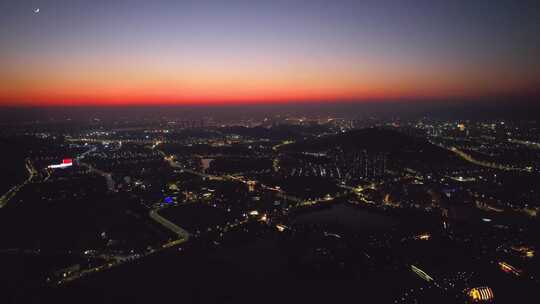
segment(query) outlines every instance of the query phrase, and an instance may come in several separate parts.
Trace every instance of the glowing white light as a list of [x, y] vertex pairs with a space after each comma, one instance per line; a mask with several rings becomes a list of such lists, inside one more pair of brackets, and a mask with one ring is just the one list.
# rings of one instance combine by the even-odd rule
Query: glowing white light
[[53, 169], [60, 168], [64, 168], [69, 167], [73, 165], [72, 159], [63, 159], [62, 163], [60, 164], [56, 164], [50, 165], [47, 167]]

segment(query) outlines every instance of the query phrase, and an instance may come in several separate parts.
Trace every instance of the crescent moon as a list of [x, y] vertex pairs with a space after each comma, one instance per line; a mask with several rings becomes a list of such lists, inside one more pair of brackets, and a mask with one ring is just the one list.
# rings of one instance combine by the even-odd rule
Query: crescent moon
[[39, 14], [40, 10], [41, 9], [37, 8], [32, 11], [37, 14], [38, 12]]

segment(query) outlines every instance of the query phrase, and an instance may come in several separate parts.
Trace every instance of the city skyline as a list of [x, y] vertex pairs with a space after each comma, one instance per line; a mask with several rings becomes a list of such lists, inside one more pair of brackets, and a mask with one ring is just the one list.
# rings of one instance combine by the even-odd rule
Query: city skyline
[[259, 303], [359, 303], [473, 304], [535, 303], [540, 285], [540, 87], [540, 1], [473, 0], [0, 0], [0, 284], [0, 303]]

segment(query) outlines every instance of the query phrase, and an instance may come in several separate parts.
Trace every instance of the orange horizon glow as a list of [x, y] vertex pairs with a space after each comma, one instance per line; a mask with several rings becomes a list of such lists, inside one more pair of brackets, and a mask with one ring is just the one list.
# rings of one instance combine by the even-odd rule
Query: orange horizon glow
[[14, 53], [12, 60], [0, 62], [4, 68], [0, 72], [0, 105], [30, 106], [57, 105], [61, 106], [94, 105], [210, 105], [219, 104], [298, 103], [316, 101], [357, 100], [373, 100], [436, 99], [488, 96], [503, 92], [515, 93], [532, 86], [537, 78], [534, 72], [526, 74], [517, 69], [495, 66], [486, 67], [480, 63], [430, 60], [429, 62], [417, 59], [411, 60], [389, 55], [367, 52], [341, 57], [331, 54], [316, 56], [305, 56], [294, 52], [289, 54], [248, 52], [238, 53], [229, 51], [216, 54], [204, 52], [180, 56], [164, 53], [116, 51], [98, 56], [92, 52], [87, 54], [83, 51], [65, 54], [57, 52], [35, 57], [21, 57]]
[[534, 88], [535, 76], [519, 74], [515, 71], [484, 70], [480, 68], [465, 70], [461, 67], [443, 63], [427, 67], [412, 65], [396, 61], [386, 61], [368, 57], [366, 61], [321, 60], [317, 62], [305, 58], [292, 62], [282, 62], [275, 58], [255, 59], [245, 62], [237, 58], [229, 61], [206, 58], [179, 61], [162, 59], [156, 60], [149, 55], [136, 58], [111, 56], [100, 60], [94, 58], [82, 59], [65, 57], [63, 61], [59, 58], [45, 62], [31, 61], [28, 68], [20, 69], [20, 63], [6, 63], [0, 73], [0, 105], [6, 106], [63, 105], [180, 105], [201, 104], [206, 105], [219, 104], [298, 103], [316, 101], [367, 101], [418, 99], [437, 99], [491, 96], [502, 93], [511, 95]]
[[342, 72], [338, 74], [323, 76], [321, 72], [302, 77], [292, 74], [277, 73], [273, 75], [249, 73], [228, 76], [224, 73], [182, 76], [170, 74], [166, 77], [156, 77], [155, 74], [141, 73], [145, 78], [135, 73], [127, 73], [111, 69], [108, 77], [103, 77], [98, 73], [82, 75], [62, 75], [57, 72], [35, 72], [32, 77], [10, 78], [0, 73], [0, 106], [82, 106], [167, 105], [207, 105], [307, 103], [311, 102], [429, 100], [469, 98], [478, 98], [500, 94], [512, 95], [521, 92], [532, 92], [533, 85], [524, 86], [510, 78], [504, 80], [469, 77], [458, 81], [449, 77], [444, 79], [421, 75], [407, 78], [404, 72], [399, 77], [372, 72], [375, 76]]
[[[123, 94], [114, 95], [70, 94], [37, 94], [33, 96], [7, 95], [0, 96], [0, 106], [119, 106], [168, 105], [237, 105], [313, 103], [356, 102], [394, 102], [415, 100], [421, 102], [456, 99], [454, 100], [479, 99], [500, 96], [522, 96], [513, 90], [502, 90], [490, 92], [486, 94], [469, 94], [465, 92], [448, 92], [444, 94], [427, 92], [411, 93], [389, 92], [382, 90], [375, 90], [361, 94], [306, 94], [242, 95], [217, 95], [161, 94]], [[527, 93], [534, 91], [526, 88], [518, 91]]]
[[[0, 59], [0, 106], [165, 105], [275, 104], [347, 101], [379, 101], [459, 99], [535, 93], [540, 85], [536, 47], [537, 31], [525, 31], [524, 41], [516, 41], [496, 24], [484, 27], [475, 27], [477, 19], [473, 18], [461, 28], [452, 15], [431, 19], [419, 10], [414, 17], [391, 5], [379, 9], [350, 0], [345, 6], [330, 2], [323, 7], [309, 3], [285, 1], [281, 3], [231, 2], [224, 6], [220, 5], [179, 1], [142, 1], [136, 5], [114, 3], [90, 4], [85, 1], [67, 1], [62, 5], [48, 5], [37, 15], [24, 4], [14, 5], [12, 12], [4, 11], [5, 29], [1, 34], [2, 52]], [[516, 33], [522, 33], [522, 21], [515, 24]], [[436, 7], [428, 7], [435, 16], [442, 12]]]

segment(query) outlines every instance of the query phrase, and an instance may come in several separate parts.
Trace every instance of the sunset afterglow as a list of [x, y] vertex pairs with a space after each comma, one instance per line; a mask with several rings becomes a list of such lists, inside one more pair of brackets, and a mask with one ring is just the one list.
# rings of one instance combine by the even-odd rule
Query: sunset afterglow
[[[194, 1], [73, 1], [18, 1], [1, 5], [0, 101], [1, 105], [164, 104], [291, 102], [417, 98], [476, 97], [501, 93], [518, 94], [529, 91], [539, 83], [539, 47], [534, 25], [536, 13], [508, 3], [474, 3], [465, 13], [461, 7], [450, 4], [433, 4], [417, 8], [414, 4], [349, 1], [228, 1], [224, 4]], [[34, 6], [41, 7], [39, 14], [33, 11]]]

